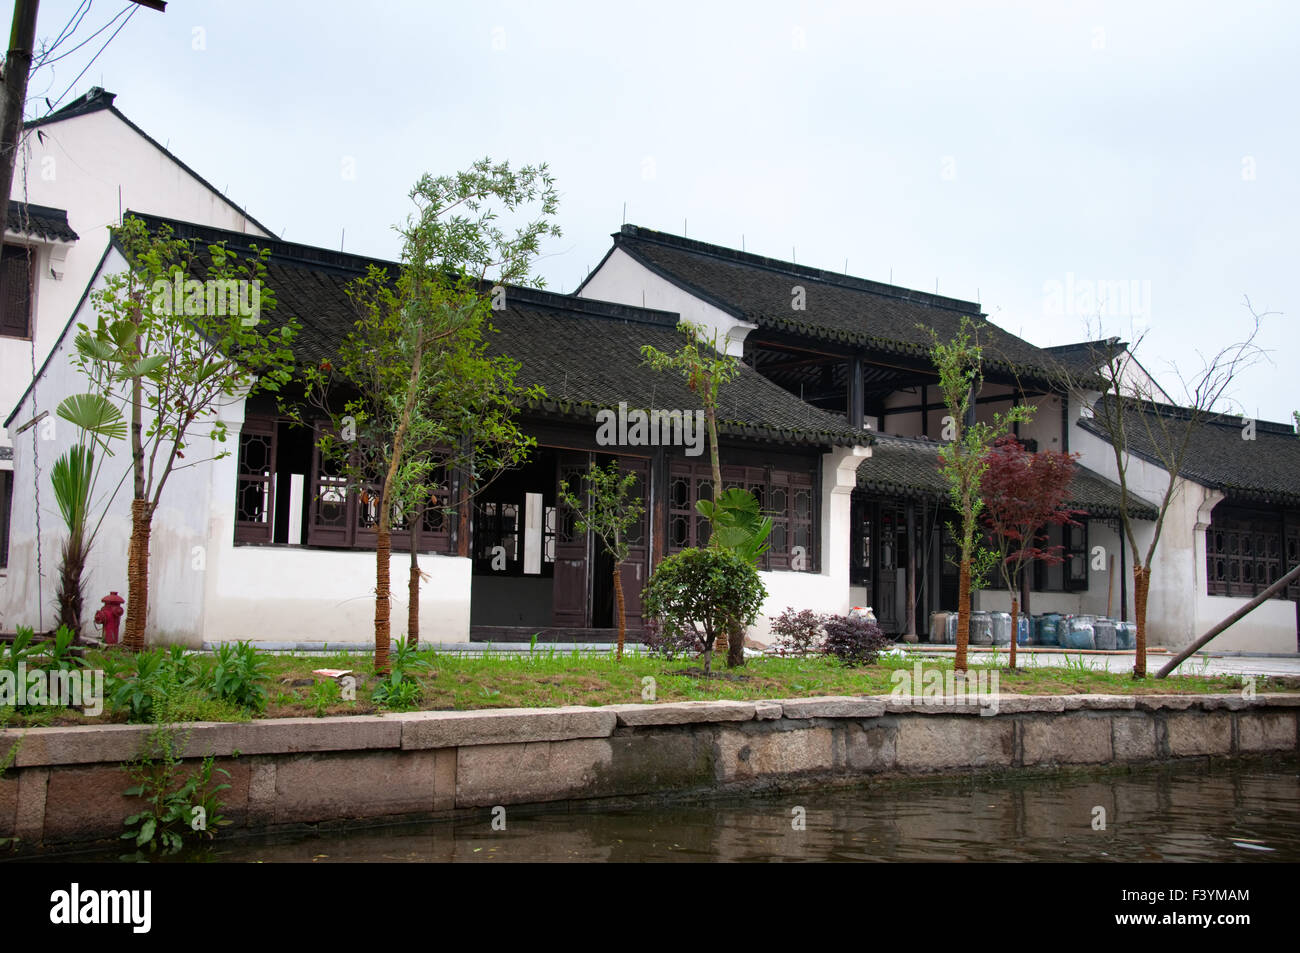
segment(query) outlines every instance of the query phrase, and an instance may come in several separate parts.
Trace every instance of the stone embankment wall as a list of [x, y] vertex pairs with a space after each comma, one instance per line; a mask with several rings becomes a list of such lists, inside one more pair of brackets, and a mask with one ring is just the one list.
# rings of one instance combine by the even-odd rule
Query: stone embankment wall
[[[230, 773], [223, 814], [236, 830], [265, 830], [294, 825], [434, 817], [495, 806], [606, 798], [694, 796], [932, 774], [1003, 773], [1068, 766], [1141, 764], [1191, 758], [1298, 753], [1300, 694], [1262, 694], [1249, 700], [1238, 695], [1122, 696], [996, 696], [997, 714], [983, 716], [978, 705], [939, 705], [877, 697], [833, 697], [747, 702], [724, 701], [291, 719], [186, 725], [185, 758], [213, 755]], [[0, 762], [17, 742], [16, 756], [0, 782], [0, 838], [18, 837], [20, 849], [63, 848], [115, 837], [140, 803], [121, 794], [132, 783], [121, 767], [148, 744], [149, 727], [114, 725], [0, 731]]]

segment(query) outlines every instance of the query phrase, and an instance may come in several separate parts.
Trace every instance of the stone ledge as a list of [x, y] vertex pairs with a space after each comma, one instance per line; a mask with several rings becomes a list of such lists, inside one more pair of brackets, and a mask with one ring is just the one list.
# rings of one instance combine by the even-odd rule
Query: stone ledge
[[1261, 693], [1256, 696], [1255, 703], [1270, 707], [1300, 708], [1300, 693]]
[[607, 708], [570, 706], [550, 709], [499, 709], [472, 711], [413, 712], [401, 716], [401, 748], [407, 750], [553, 741], [611, 736], [617, 723], [616, 714]]
[[1091, 710], [1130, 710], [1136, 707], [1135, 696], [1097, 694], [1057, 695], [1061, 699], [1064, 711]]
[[839, 719], [876, 718], [885, 714], [887, 707], [885, 700], [879, 697], [863, 696], [825, 696], [821, 697], [783, 699], [779, 701], [784, 717], [790, 719], [830, 718]]
[[[720, 700], [712, 701], [668, 702], [652, 704], [630, 704], [612, 705], [593, 710], [614, 713], [619, 725], [628, 727], [721, 722], [736, 722], [753, 720], [756, 715], [756, 706], [754, 702]], [[775, 716], [767, 712], [767, 718], [780, 717], [780, 706]]]
[[[362, 715], [325, 718], [294, 718], [244, 722], [191, 722], [178, 729], [178, 734], [188, 733], [182, 757], [301, 753], [400, 747], [402, 722], [392, 717]], [[94, 725], [10, 730], [0, 732], [0, 746], [7, 747], [22, 738], [15, 763], [19, 767], [50, 765], [124, 762], [132, 760], [143, 752], [154, 726], [149, 725]]]

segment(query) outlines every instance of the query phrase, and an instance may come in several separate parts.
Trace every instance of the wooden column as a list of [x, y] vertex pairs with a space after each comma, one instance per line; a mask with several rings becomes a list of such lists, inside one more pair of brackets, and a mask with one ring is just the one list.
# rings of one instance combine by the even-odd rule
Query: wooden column
[[860, 355], [855, 355], [848, 363], [848, 404], [847, 411], [849, 425], [856, 429], [862, 429], [865, 421], [865, 392], [863, 372], [863, 363]]
[[916, 552], [915, 507], [914, 501], [908, 500], [906, 507], [906, 527], [908, 551], [906, 569], [906, 606], [904, 640], [910, 643], [919, 642], [916, 630], [916, 587], [915, 583], [916, 571]]

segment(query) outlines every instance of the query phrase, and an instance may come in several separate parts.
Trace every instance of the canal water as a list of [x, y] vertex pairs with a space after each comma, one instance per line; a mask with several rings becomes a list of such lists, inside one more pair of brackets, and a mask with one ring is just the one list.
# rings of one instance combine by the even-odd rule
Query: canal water
[[580, 810], [504, 808], [504, 816], [486, 808], [474, 818], [338, 832], [217, 841], [189, 859], [228, 862], [336, 862], [773, 861], [1195, 861], [1300, 862], [1300, 762], [1283, 761], [1148, 768], [1129, 773], [1037, 779], [886, 783], [863, 787], [612, 810], [585, 803]]

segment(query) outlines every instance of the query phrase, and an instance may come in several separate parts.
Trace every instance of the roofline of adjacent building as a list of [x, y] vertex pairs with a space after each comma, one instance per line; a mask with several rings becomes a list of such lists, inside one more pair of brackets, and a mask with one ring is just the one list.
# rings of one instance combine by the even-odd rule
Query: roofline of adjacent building
[[[243, 242], [249, 247], [269, 250], [273, 261], [330, 270], [343, 274], [364, 273], [371, 265], [395, 273], [401, 264], [390, 260], [337, 251], [323, 247], [258, 236], [136, 211], [127, 211], [126, 215], [138, 217], [151, 229], [163, 224], [170, 228], [175, 238], [213, 243], [225, 242], [229, 248]], [[506, 285], [507, 297], [533, 306], [612, 319], [670, 327], [676, 326], [680, 319], [679, 313], [569, 295], [530, 286]]]
[[831, 284], [851, 290], [855, 290], [922, 304], [932, 307], [985, 317], [980, 303], [953, 298], [794, 263], [653, 230], [632, 224], [624, 224], [619, 232], [612, 233], [617, 247], [625, 237], [698, 253], [767, 270]]
[[25, 122], [23, 126], [24, 131], [35, 129], [102, 111], [108, 111], [159, 150], [202, 185], [239, 213], [249, 222], [269, 235], [275, 235], [273, 231], [237, 204], [182, 160], [131, 120], [113, 103], [117, 94], [108, 93], [101, 87], [94, 87], [76, 101], [45, 117]]

